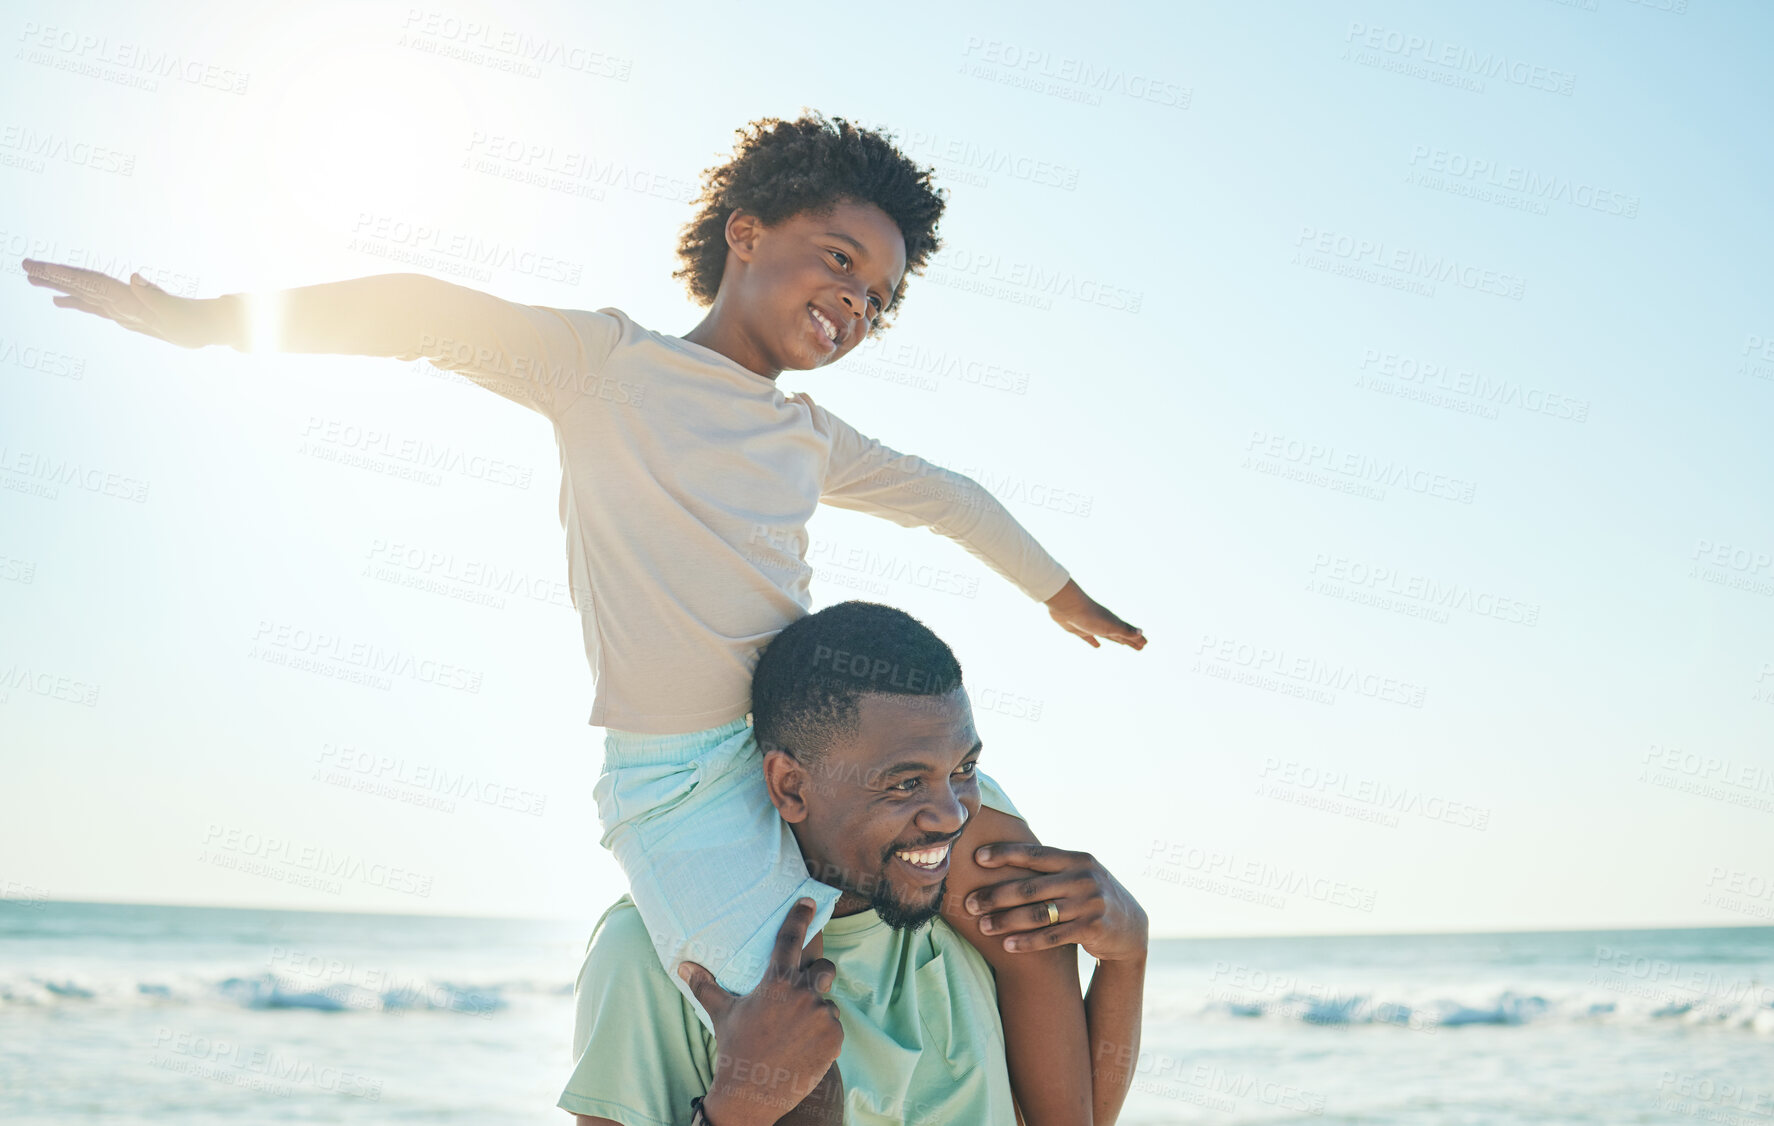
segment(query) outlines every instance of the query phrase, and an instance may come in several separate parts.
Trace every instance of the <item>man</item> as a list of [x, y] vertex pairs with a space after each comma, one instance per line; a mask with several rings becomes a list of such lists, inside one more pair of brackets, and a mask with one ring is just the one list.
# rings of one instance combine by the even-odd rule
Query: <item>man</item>
[[[685, 966], [687, 979], [716, 1024], [711, 1037], [659, 964], [639, 914], [625, 896], [599, 920], [577, 985], [576, 1068], [558, 1103], [584, 1126], [681, 1126], [698, 1113], [710, 1126], [795, 1122], [1013, 1124], [1016, 1120], [992, 968], [945, 920], [1006, 936], [1007, 957], [1076, 942], [1099, 960], [1080, 1013], [1059, 1014], [1053, 1035], [1089, 1035], [1093, 1071], [1078, 1099], [1076, 1122], [1106, 1126], [1120, 1109], [1137, 1052], [1146, 945], [1145, 914], [1114, 878], [1086, 855], [1012, 842], [1028, 833], [1014, 817], [992, 825], [981, 812], [976, 764], [981, 752], [958, 662], [945, 644], [914, 618], [890, 607], [851, 601], [802, 618], [773, 638], [754, 671], [752, 719], [763, 760], [758, 782], [794, 835], [810, 873], [844, 892], [822, 934], [824, 957], [803, 955], [802, 940], [813, 911], [805, 899], [783, 926], [766, 981], [742, 998], [722, 990], [699, 965]], [[981, 889], [988, 869], [1009, 863], [1034, 873], [1011, 883]], [[951, 867], [960, 878], [949, 898]]]

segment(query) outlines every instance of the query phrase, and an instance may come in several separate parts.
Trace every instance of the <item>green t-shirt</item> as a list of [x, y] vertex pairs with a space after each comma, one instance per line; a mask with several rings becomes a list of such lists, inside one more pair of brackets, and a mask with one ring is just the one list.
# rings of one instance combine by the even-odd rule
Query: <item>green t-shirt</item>
[[[846, 1097], [845, 1123], [865, 1126], [964, 1123], [982, 1126], [1015, 1126], [994, 978], [985, 960], [940, 918], [912, 933], [894, 931], [872, 910], [830, 920], [824, 931], [824, 953], [839, 969], [829, 995], [837, 1004], [845, 1035], [839, 1061]], [[659, 963], [637, 909], [626, 894], [599, 919], [576, 985], [575, 1069], [557, 1104], [568, 1112], [606, 1118], [630, 1126], [682, 1126], [690, 1120], [690, 1099], [705, 1093], [713, 1077], [714, 1040]]]

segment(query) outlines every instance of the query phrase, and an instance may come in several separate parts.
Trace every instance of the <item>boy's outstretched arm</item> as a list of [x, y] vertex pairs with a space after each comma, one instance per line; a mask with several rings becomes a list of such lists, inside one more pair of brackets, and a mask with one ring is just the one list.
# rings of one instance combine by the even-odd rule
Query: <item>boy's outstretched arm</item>
[[85, 268], [26, 259], [21, 263], [31, 284], [61, 291], [54, 304], [104, 317], [130, 330], [193, 349], [221, 343], [239, 350], [354, 355], [430, 361], [435, 367], [458, 372], [505, 397], [551, 416], [582, 388], [614, 344], [617, 325], [608, 315], [525, 305], [421, 274], [386, 274], [269, 292], [196, 299], [170, 294], [135, 274], [128, 283]]
[[1121, 619], [1090, 597], [990, 492], [970, 477], [898, 451], [864, 435], [801, 393], [796, 394], [809, 411], [815, 429], [829, 438], [832, 446], [821, 500], [829, 505], [868, 513], [908, 527], [924, 527], [949, 538], [1029, 596], [1046, 604], [1051, 616], [1063, 628], [1096, 648], [1101, 637], [1138, 650], [1147, 644], [1143, 631]]
[[983, 808], [1023, 834], [988, 842], [968, 859], [987, 873], [981, 881], [1010, 879], [963, 895], [959, 905], [971, 921], [1015, 960], [1064, 953], [1076, 968], [1074, 942], [1098, 960], [1083, 1004], [1088, 1031], [1092, 1123], [1096, 1126], [1113, 1126], [1131, 1085], [1139, 1055], [1148, 942], [1148, 919], [1139, 904], [1099, 862], [1089, 855], [1036, 844], [1023, 821]]

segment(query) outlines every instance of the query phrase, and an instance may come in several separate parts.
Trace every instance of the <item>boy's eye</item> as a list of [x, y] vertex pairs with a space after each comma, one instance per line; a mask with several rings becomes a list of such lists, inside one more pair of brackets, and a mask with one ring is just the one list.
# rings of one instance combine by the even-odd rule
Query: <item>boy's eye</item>
[[[847, 271], [849, 267], [849, 258], [844, 252], [836, 250], [827, 251], [841, 261], [840, 263]], [[883, 302], [871, 292], [867, 299], [872, 303], [877, 314], [883, 309]]]

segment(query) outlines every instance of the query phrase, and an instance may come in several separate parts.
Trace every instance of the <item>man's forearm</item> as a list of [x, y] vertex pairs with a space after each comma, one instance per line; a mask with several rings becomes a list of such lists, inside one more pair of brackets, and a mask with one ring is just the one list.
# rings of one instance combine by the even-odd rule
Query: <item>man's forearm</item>
[[1109, 1126], [1116, 1120], [1130, 1088], [1139, 1055], [1146, 957], [1133, 960], [1098, 962], [1085, 997], [1085, 1007], [1091, 1047], [1093, 1126]]

